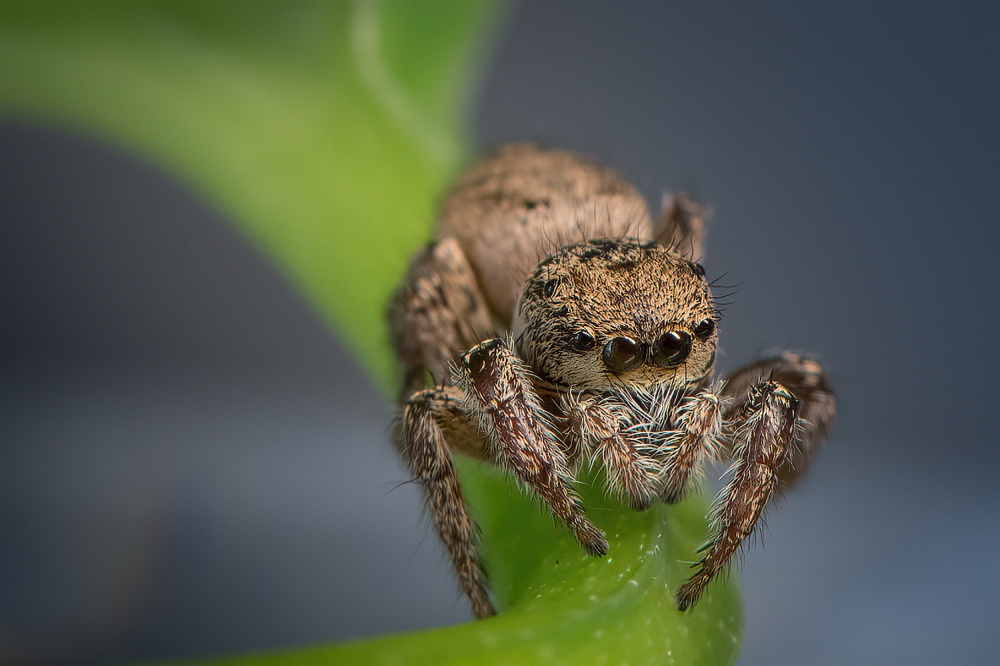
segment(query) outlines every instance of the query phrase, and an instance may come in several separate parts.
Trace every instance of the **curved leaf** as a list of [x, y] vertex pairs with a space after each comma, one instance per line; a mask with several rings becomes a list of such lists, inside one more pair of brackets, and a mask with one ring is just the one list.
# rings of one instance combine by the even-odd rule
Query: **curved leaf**
[[687, 564], [705, 537], [704, 498], [698, 496], [673, 507], [658, 505], [644, 513], [636, 513], [611, 500], [591, 486], [582, 488], [589, 515], [608, 534], [611, 551], [603, 558], [588, 557], [566, 530], [557, 527], [517, 486], [495, 468], [463, 460], [464, 480], [474, 473], [476, 482], [464, 485], [478, 511], [489, 569], [497, 598], [510, 609], [494, 618], [469, 624], [351, 643], [229, 659], [209, 660], [205, 663], [242, 665], [339, 663], [352, 664], [511, 664], [526, 665], [560, 663], [599, 664], [734, 664], [742, 641], [743, 620], [737, 586], [714, 581], [694, 609], [682, 615], [674, 608], [672, 592], [691, 573]]
[[[97, 134], [163, 166], [219, 207], [265, 253], [388, 388], [393, 374], [383, 319], [384, 306], [411, 252], [426, 239], [438, 197], [466, 153], [462, 131], [470, 83], [496, 5], [463, 0], [360, 2], [5, 2], [0, 5], [0, 60], [3, 64], [1, 104], [6, 117], [58, 124]], [[682, 616], [673, 607], [670, 591], [684, 578], [706, 531], [703, 499], [635, 514], [595, 490], [582, 489], [590, 517], [609, 534], [610, 556], [591, 559], [545, 512], [495, 469], [460, 460], [464, 488], [482, 529], [485, 558], [498, 602], [507, 611], [492, 620], [408, 635], [229, 660], [233, 663], [299, 663], [320, 660], [373, 663], [543, 663], [555, 658], [583, 663], [723, 663], [735, 661], [743, 627], [736, 587], [717, 581], [694, 610]]]
[[221, 208], [289, 278], [386, 385], [392, 375], [381, 310], [414, 248], [425, 240], [437, 198], [466, 152], [458, 121], [467, 111], [467, 86], [485, 23], [497, 10], [486, 2], [451, 1], [428, 3], [386, 2], [65, 2], [5, 2], [2, 7], [3, 108], [6, 116], [50, 121], [92, 132], [164, 166]]

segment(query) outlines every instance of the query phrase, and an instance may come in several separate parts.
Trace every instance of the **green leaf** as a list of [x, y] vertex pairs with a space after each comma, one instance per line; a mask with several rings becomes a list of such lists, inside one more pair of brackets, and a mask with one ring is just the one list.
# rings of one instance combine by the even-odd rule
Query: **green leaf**
[[[611, 551], [603, 558], [589, 557], [563, 528], [558, 527], [499, 470], [463, 459], [465, 488], [477, 510], [495, 594], [507, 611], [491, 620], [367, 641], [229, 659], [207, 660], [207, 664], [246, 666], [272, 664], [478, 664], [715, 664], [734, 663], [742, 640], [743, 620], [737, 586], [715, 580], [695, 608], [682, 615], [674, 607], [671, 592], [691, 573], [688, 566], [679, 556], [690, 561], [705, 535], [705, 498], [695, 497], [671, 508], [661, 504], [643, 513], [632, 512], [589, 485], [582, 488], [589, 515], [608, 534]], [[467, 483], [470, 473], [475, 473], [476, 483]]]
[[466, 152], [459, 122], [468, 107], [467, 81], [476, 69], [473, 54], [483, 38], [483, 26], [498, 10], [488, 3], [450, 0], [431, 3], [387, 2], [173, 2], [6, 2], [2, 6], [3, 107], [7, 116], [52, 121], [97, 134], [165, 167], [215, 204], [266, 253], [387, 386], [392, 376], [381, 306], [385, 302], [413, 249], [427, 238], [437, 199]]
[[[366, 2], [3, 2], [0, 6], [0, 105], [6, 118], [69, 127], [101, 137], [163, 167], [215, 205], [266, 255], [360, 357], [387, 391], [394, 377], [383, 316], [385, 304], [413, 251], [428, 239], [437, 201], [467, 153], [464, 131], [472, 82], [500, 9], [482, 0]], [[587, 486], [582, 489], [590, 517], [608, 533], [611, 550], [606, 558], [589, 558], [560, 525], [495, 469], [460, 460], [463, 486], [483, 531], [484, 556], [498, 603], [506, 612], [491, 620], [415, 634], [227, 660], [233, 664], [330, 661], [349, 663], [541, 663], [557, 659], [585, 663], [723, 663], [735, 661], [743, 628], [736, 586], [717, 580], [694, 610], [681, 616], [673, 607], [671, 592], [684, 577], [707, 531], [703, 498], [636, 514]]]

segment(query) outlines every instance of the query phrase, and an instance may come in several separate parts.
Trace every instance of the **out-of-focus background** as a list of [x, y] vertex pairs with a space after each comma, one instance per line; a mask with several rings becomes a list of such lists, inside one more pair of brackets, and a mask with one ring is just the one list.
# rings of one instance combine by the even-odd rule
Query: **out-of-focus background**
[[[526, 138], [599, 156], [635, 181], [656, 209], [663, 190], [691, 190], [715, 209], [705, 264], [710, 278], [739, 286], [722, 324], [722, 370], [782, 347], [816, 351], [832, 375], [841, 409], [835, 431], [809, 476], [779, 504], [742, 569], [748, 622], [740, 664], [987, 664], [1000, 662], [1000, 448], [997, 441], [1000, 307], [1000, 7], [995, 3], [564, 3], [516, 4], [481, 84], [473, 125], [479, 147]], [[392, 407], [306, 306], [220, 217], [162, 173], [108, 147], [50, 129], [0, 125], [0, 393], [0, 652], [9, 659], [62, 663], [160, 658], [297, 645], [460, 622], [470, 617], [420, 509], [420, 497], [388, 445]]]

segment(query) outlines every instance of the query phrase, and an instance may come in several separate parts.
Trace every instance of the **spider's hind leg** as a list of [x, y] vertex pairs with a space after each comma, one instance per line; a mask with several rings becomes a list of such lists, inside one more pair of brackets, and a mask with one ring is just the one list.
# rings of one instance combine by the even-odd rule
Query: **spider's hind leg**
[[704, 255], [704, 240], [711, 211], [686, 193], [664, 194], [662, 212], [656, 223], [654, 231], [654, 240], [672, 250], [681, 256], [692, 261], [701, 261]]

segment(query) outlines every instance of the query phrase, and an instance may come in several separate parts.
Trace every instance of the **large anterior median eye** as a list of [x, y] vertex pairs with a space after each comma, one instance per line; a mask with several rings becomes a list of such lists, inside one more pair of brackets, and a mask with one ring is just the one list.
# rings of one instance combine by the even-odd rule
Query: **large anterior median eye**
[[653, 362], [660, 367], [670, 367], [678, 365], [685, 360], [691, 351], [692, 343], [691, 336], [684, 332], [668, 332], [657, 339], [653, 346]]
[[605, 365], [614, 372], [622, 372], [633, 369], [643, 362], [646, 353], [645, 346], [627, 337], [621, 336], [613, 339], [606, 344], [603, 351], [603, 360]]

